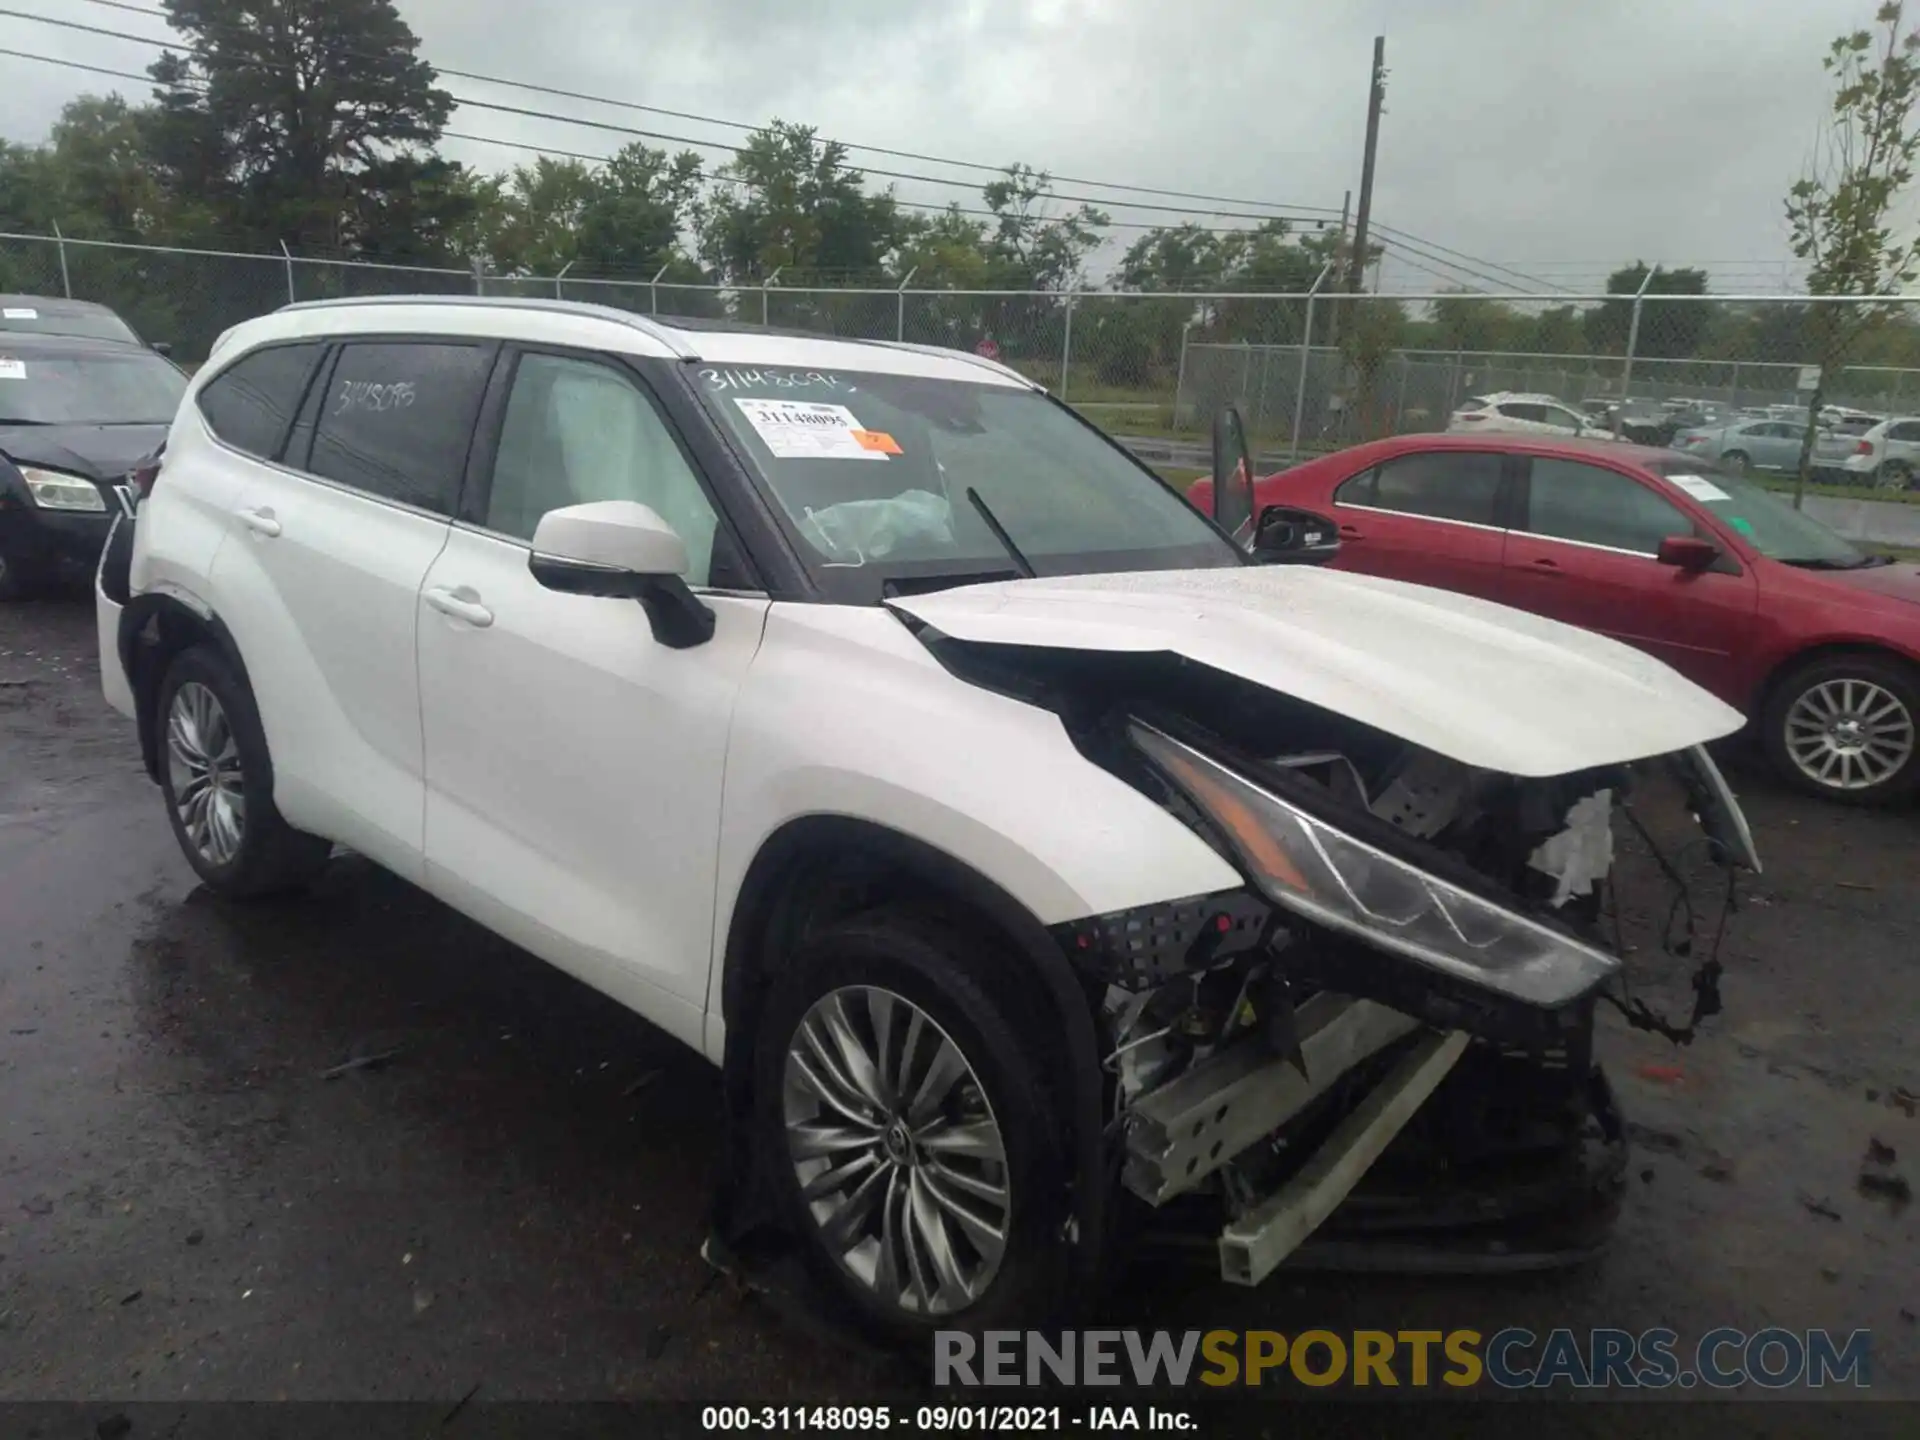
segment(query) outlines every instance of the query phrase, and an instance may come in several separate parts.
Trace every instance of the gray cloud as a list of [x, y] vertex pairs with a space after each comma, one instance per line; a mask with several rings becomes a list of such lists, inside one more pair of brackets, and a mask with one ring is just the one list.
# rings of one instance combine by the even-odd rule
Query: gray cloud
[[[1387, 34], [1390, 80], [1375, 209], [1384, 224], [1566, 284], [1587, 286], [1624, 261], [1710, 263], [1723, 287], [1777, 284], [1789, 267], [1781, 200], [1806, 158], [1830, 94], [1818, 61], [1832, 35], [1871, 19], [1871, 0], [1618, 0], [1595, 6], [1544, 0], [1180, 0], [736, 0], [687, 4], [620, 0], [400, 0], [432, 62], [725, 118], [801, 120], [839, 138], [998, 164], [1019, 159], [1066, 174], [1334, 209], [1358, 178], [1371, 36]], [[13, 140], [39, 139], [65, 99], [116, 83], [0, 56], [0, 133]], [[138, 47], [0, 18], [0, 44], [138, 71], [152, 56]], [[557, 123], [462, 109], [453, 128], [506, 140], [605, 154], [623, 137]], [[737, 131], [447, 80], [456, 93], [725, 142]], [[24, 0], [42, 13], [159, 34], [163, 27], [74, 0]], [[495, 169], [529, 157], [510, 149], [450, 142], [449, 153]], [[962, 189], [901, 180], [905, 200], [973, 203]], [[1436, 284], [1406, 257], [1388, 265], [1388, 281], [1401, 290]], [[858, 154], [867, 165], [975, 179], [971, 172]], [[1116, 220], [1176, 220], [1129, 208], [1115, 199]]]

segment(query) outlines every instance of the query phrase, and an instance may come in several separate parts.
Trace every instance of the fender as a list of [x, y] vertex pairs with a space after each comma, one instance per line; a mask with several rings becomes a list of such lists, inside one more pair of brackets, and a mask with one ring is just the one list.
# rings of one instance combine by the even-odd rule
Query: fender
[[[137, 726], [143, 762], [150, 778], [159, 780], [159, 743], [151, 701], [171, 657], [199, 640], [210, 641], [243, 684], [251, 690], [250, 676], [235, 639], [223, 620], [195, 596], [163, 592], [151, 592], [133, 597], [121, 610], [117, 639], [119, 658], [137, 699]], [[272, 778], [270, 763], [265, 782], [271, 794]], [[155, 639], [143, 639], [151, 629]]]

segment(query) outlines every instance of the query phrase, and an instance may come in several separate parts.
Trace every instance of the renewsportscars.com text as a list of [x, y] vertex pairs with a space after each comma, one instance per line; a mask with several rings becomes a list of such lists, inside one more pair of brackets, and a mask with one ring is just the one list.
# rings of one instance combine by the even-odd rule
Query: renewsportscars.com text
[[1727, 1327], [1710, 1330], [1688, 1345], [1672, 1329], [1535, 1332], [1514, 1327], [1487, 1334], [1475, 1330], [1237, 1331], [1142, 1331], [1136, 1330], [935, 1332], [932, 1377], [936, 1386], [1246, 1386], [1294, 1384], [1310, 1387], [1455, 1387], [1622, 1389], [1869, 1386], [1871, 1375], [1871, 1332], [1770, 1328], [1749, 1332]]

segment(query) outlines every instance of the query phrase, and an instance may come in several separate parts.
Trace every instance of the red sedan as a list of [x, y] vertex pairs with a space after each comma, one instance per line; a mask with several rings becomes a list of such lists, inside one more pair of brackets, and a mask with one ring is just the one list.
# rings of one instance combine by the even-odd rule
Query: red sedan
[[[1415, 435], [1361, 445], [1256, 481], [1256, 505], [1299, 505], [1337, 520], [1341, 544], [1337, 567], [1468, 593], [1595, 630], [1649, 651], [1749, 715], [1770, 758], [1789, 781], [1823, 796], [1862, 803], [1894, 800], [1920, 786], [1920, 566], [1865, 554], [1753, 482], [1673, 452], [1617, 444], [1521, 436]], [[1201, 481], [1193, 498], [1210, 509], [1210, 482]]]

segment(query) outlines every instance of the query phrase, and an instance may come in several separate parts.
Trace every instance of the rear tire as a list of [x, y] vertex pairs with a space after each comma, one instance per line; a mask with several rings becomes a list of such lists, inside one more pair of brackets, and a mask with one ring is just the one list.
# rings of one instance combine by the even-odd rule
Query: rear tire
[[331, 852], [330, 842], [289, 827], [272, 802], [270, 756], [253, 697], [217, 650], [197, 645], [177, 655], [167, 671], [156, 695], [155, 732], [158, 738], [160, 782], [173, 830], [185, 856], [207, 887], [226, 898], [250, 898], [298, 887], [319, 874]]
[[1750, 467], [1750, 459], [1746, 452], [1735, 450], [1724, 453], [1721, 457], [1721, 463], [1726, 469], [1735, 474], [1745, 474]]
[[1903, 491], [1910, 487], [1912, 479], [1912, 469], [1905, 461], [1889, 460], [1881, 465], [1875, 476], [1875, 487], [1882, 490]]
[[983, 942], [915, 911], [883, 908], [836, 925], [807, 941], [776, 980], [764, 1011], [756, 1057], [756, 1120], [783, 1224], [801, 1240], [814, 1273], [847, 1300], [865, 1328], [890, 1342], [915, 1342], [942, 1328], [1016, 1328], [1042, 1322], [1063, 1303], [1067, 1248], [1060, 1239], [1068, 1208], [1065, 1134], [1034, 1056], [1039, 1052], [1006, 1004], [1007, 988]]
[[1852, 805], [1890, 804], [1907, 797], [1920, 783], [1920, 671], [1895, 658], [1861, 654], [1815, 659], [1791, 671], [1773, 689], [1761, 715], [1762, 741], [1777, 772], [1802, 792]]

